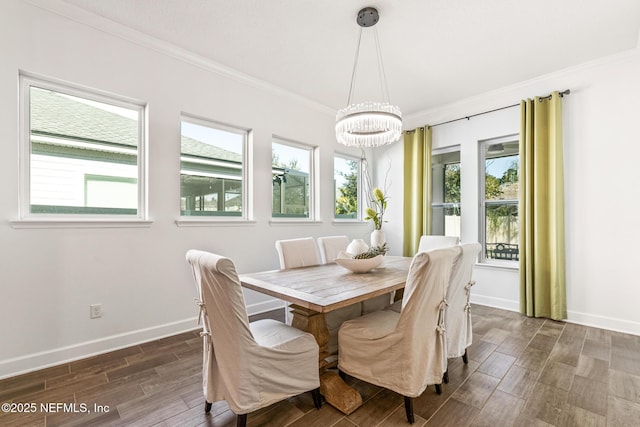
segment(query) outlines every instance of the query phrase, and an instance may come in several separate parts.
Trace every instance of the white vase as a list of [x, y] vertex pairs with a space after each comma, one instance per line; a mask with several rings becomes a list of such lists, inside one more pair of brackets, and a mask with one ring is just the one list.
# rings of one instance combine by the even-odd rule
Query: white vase
[[346, 252], [353, 255], [357, 255], [368, 251], [369, 247], [363, 239], [355, 239], [346, 247]]
[[376, 229], [377, 230], [373, 230], [370, 237], [371, 247], [376, 247], [381, 246], [386, 242], [384, 233], [382, 230]]

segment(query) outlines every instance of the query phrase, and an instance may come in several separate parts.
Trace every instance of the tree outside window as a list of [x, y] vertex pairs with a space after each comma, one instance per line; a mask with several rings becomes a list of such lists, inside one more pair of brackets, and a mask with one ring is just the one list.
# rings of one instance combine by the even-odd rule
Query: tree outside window
[[339, 156], [334, 156], [334, 177], [335, 199], [335, 206], [334, 217], [339, 218], [358, 219], [358, 214], [359, 178], [360, 164], [359, 160], [347, 158]]
[[484, 208], [483, 227], [485, 250], [485, 259], [515, 261], [519, 260], [519, 225], [518, 206], [519, 184], [519, 164], [518, 141], [495, 142], [485, 142], [481, 151], [484, 165], [484, 178], [483, 182], [484, 198], [483, 202]]

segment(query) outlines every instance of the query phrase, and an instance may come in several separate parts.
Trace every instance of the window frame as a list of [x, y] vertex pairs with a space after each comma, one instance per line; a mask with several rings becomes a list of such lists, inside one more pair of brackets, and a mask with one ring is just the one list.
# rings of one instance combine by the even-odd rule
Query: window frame
[[508, 199], [491, 201], [486, 199], [486, 163], [485, 148], [491, 145], [514, 143], [520, 144], [519, 134], [511, 134], [504, 136], [492, 138], [479, 141], [478, 147], [478, 183], [479, 213], [478, 217], [479, 223], [479, 241], [482, 247], [479, 257], [479, 263], [484, 265], [508, 267], [509, 268], [518, 268], [519, 264], [519, 260], [504, 260], [487, 257], [486, 226], [486, 212], [487, 206], [496, 205], [516, 205], [518, 208], [518, 222], [520, 219], [520, 210], [519, 199]]
[[[146, 102], [141, 101], [119, 95], [26, 72], [19, 71], [19, 152], [20, 156], [19, 169], [18, 220], [12, 221], [12, 225], [17, 228], [33, 226], [53, 226], [60, 224], [67, 226], [108, 226], [115, 224], [122, 226], [142, 226], [151, 224], [148, 213], [148, 182], [147, 178], [148, 160], [147, 156], [148, 138], [147, 126], [148, 120], [148, 110]], [[137, 182], [137, 206], [135, 214], [121, 213], [112, 214], [100, 212], [93, 214], [91, 208], [86, 209], [88, 213], [76, 212], [65, 213], [31, 212], [31, 166], [32, 161], [31, 116], [31, 91], [32, 87], [131, 110], [137, 112], [137, 152], [136, 156]]]
[[[452, 153], [458, 153], [459, 161], [456, 163], [460, 165], [460, 173], [462, 178], [462, 176], [461, 145], [455, 145], [433, 149], [431, 155], [432, 161], [430, 167], [431, 173], [432, 197], [431, 208], [430, 206], [432, 218], [434, 218], [434, 208], [443, 208], [443, 218], [445, 218], [444, 211], [448, 208], [457, 208], [460, 213], [460, 220], [462, 226], [461, 205], [461, 201], [457, 203], [445, 202], [433, 202], [433, 183], [435, 182], [434, 178], [433, 161], [434, 156], [437, 156]], [[446, 193], [446, 180], [443, 179], [443, 200]], [[446, 224], [443, 224], [443, 229], [446, 234]], [[444, 163], [445, 166], [452, 163]], [[460, 230], [460, 234], [462, 234], [462, 230]], [[433, 222], [432, 227], [433, 229]]]
[[[317, 221], [318, 215], [316, 210], [318, 205], [316, 199], [318, 195], [316, 172], [318, 169], [317, 161], [319, 156], [317, 154], [318, 147], [296, 141], [278, 136], [272, 134], [271, 143], [271, 152], [273, 152], [273, 143], [299, 149], [307, 150], [309, 154], [309, 173], [308, 177], [309, 181], [309, 203], [308, 216], [274, 216], [273, 207], [273, 186], [271, 189], [271, 210], [270, 219], [271, 223], [275, 223], [282, 222], [286, 223], [295, 222], [309, 223]], [[273, 164], [271, 167], [273, 177]]]
[[[242, 136], [242, 162], [241, 166], [242, 192], [242, 210], [241, 215], [216, 214], [210, 215], [183, 215], [180, 205], [180, 200], [182, 196], [182, 192], [180, 189], [179, 200], [179, 219], [175, 222], [179, 225], [206, 225], [236, 223], [246, 223], [253, 222], [252, 194], [251, 177], [251, 153], [252, 129], [240, 126], [230, 124], [182, 112], [180, 115], [180, 127], [182, 128], [182, 122], [186, 122], [197, 125], [236, 134]], [[180, 178], [183, 173], [182, 163], [183, 159], [181, 141], [180, 142]], [[182, 130], [180, 131], [180, 139], [182, 136]]]
[[[335, 152], [333, 156], [333, 177], [334, 181], [333, 196], [333, 218], [332, 216], [334, 222], [359, 222], [363, 220], [363, 208], [364, 204], [363, 197], [364, 192], [363, 191], [363, 160], [361, 157]], [[335, 210], [337, 201], [336, 199], [335, 172], [335, 159], [338, 158], [348, 161], [353, 161], [357, 162], [357, 210], [355, 218], [341, 217], [336, 216]]]

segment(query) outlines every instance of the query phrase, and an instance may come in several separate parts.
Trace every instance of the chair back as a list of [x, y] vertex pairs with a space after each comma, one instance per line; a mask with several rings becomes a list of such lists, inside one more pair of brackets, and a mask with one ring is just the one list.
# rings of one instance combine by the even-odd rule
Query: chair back
[[453, 246], [459, 244], [459, 238], [456, 236], [427, 235], [426, 235], [422, 235], [420, 239], [418, 250], [418, 252], [424, 252], [447, 247]]
[[472, 333], [471, 320], [469, 312], [469, 298], [472, 274], [474, 265], [482, 248], [480, 243], [468, 243], [460, 246], [462, 250], [462, 255], [458, 262], [454, 265], [447, 294], [448, 305], [445, 316], [445, 323], [447, 335], [447, 352], [449, 358], [462, 356], [465, 352], [465, 350], [472, 342]]
[[275, 245], [279, 256], [280, 266], [281, 269], [287, 269], [321, 264], [316, 243], [313, 238], [309, 237], [307, 238], [302, 238], [276, 241]]
[[[395, 331], [401, 333], [407, 352], [407, 360], [412, 369], [416, 384], [423, 384], [427, 380], [441, 379], [447, 367], [446, 337], [444, 328], [445, 300], [454, 264], [460, 259], [462, 250], [459, 245], [426, 252], [420, 252], [414, 256], [408, 273], [400, 315]], [[438, 382], [429, 382], [433, 384]]]
[[335, 262], [334, 261], [340, 251], [345, 251], [350, 242], [349, 238], [345, 235], [346, 236], [335, 236], [319, 237], [317, 240], [321, 258], [321, 262], [324, 264]]
[[257, 345], [251, 332], [244, 297], [241, 286], [233, 261], [228, 258], [198, 250], [189, 250], [186, 255], [186, 259], [192, 268], [195, 281], [199, 288], [200, 304], [201, 308], [200, 319], [203, 323], [204, 334], [209, 334], [215, 353], [216, 361], [221, 368], [219, 372], [225, 384], [233, 384], [236, 380], [234, 376], [250, 367], [243, 365], [243, 358], [237, 356], [244, 353], [248, 346]]

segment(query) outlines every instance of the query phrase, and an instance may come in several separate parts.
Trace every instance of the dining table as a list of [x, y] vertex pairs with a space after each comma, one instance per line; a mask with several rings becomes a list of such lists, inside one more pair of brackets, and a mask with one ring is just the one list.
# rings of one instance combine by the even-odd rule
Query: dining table
[[362, 398], [357, 390], [345, 383], [335, 371], [330, 369], [336, 365], [336, 357], [327, 351], [329, 336], [324, 314], [337, 309], [396, 291], [404, 288], [412, 257], [385, 256], [381, 265], [365, 273], [355, 273], [335, 263], [251, 273], [239, 275], [243, 287], [289, 302], [292, 315], [292, 326], [312, 334], [315, 338], [319, 347], [320, 390], [326, 401], [344, 413], [349, 414], [362, 405]]

